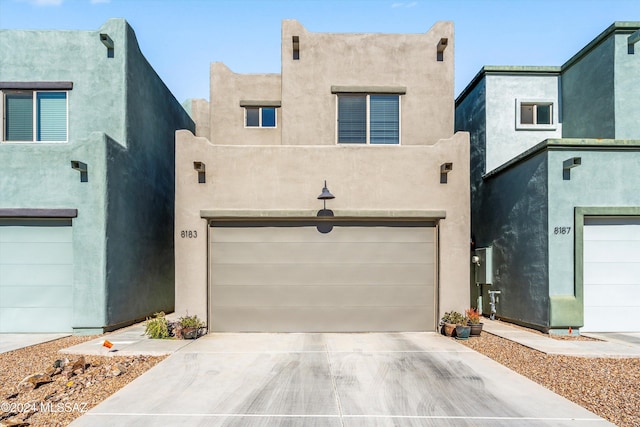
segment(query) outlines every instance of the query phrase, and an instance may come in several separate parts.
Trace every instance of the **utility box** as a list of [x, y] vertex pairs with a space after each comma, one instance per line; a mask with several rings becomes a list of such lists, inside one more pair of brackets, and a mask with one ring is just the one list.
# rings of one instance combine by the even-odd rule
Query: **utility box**
[[475, 266], [477, 274], [476, 278], [476, 282], [480, 284], [492, 284], [493, 280], [493, 264], [492, 247], [488, 247], [486, 248], [479, 248], [475, 250], [475, 254], [479, 257], [478, 265]]

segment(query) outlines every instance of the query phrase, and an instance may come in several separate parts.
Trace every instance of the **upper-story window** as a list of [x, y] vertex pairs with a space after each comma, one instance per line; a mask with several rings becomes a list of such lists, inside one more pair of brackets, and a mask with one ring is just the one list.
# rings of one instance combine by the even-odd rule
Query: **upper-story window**
[[516, 129], [527, 130], [533, 130], [540, 129], [544, 130], [555, 129], [557, 120], [557, 115], [554, 102], [550, 100], [517, 100], [516, 105]]
[[4, 89], [2, 93], [3, 124], [2, 141], [7, 142], [66, 142], [68, 138], [68, 118], [67, 91], [11, 90]]
[[337, 139], [338, 143], [375, 144], [400, 144], [400, 96], [396, 94], [369, 94], [355, 93], [353, 94], [338, 94], [338, 122]]
[[277, 127], [277, 109], [274, 107], [245, 107], [245, 126], [248, 127], [273, 128]]

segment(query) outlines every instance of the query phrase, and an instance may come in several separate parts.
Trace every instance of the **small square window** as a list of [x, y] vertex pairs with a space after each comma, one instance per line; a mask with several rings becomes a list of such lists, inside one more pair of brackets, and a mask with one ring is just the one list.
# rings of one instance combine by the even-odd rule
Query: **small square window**
[[277, 115], [275, 107], [245, 107], [245, 123], [246, 127], [259, 127], [263, 128], [276, 127], [277, 123]]
[[554, 101], [521, 101], [517, 100], [516, 129], [523, 130], [550, 130], [555, 129], [555, 124], [557, 120], [554, 109]]

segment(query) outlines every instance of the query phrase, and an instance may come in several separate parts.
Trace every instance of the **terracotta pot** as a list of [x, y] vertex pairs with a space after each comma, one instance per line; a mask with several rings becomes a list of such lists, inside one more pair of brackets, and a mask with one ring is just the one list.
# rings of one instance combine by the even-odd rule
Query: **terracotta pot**
[[186, 339], [196, 339], [198, 335], [198, 328], [192, 327], [188, 327], [190, 328], [183, 328], [181, 332], [183, 338]]
[[444, 323], [443, 327], [444, 335], [449, 336], [455, 336], [456, 328], [456, 324]]

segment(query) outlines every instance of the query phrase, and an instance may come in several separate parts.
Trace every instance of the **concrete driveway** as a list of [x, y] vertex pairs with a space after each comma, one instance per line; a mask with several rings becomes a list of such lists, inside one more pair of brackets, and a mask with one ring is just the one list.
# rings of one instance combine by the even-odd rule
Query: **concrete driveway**
[[72, 426], [247, 426], [520, 426], [612, 426], [608, 422], [546, 389], [456, 342], [434, 333], [371, 333], [367, 334], [210, 334], [181, 349], [74, 422]]

